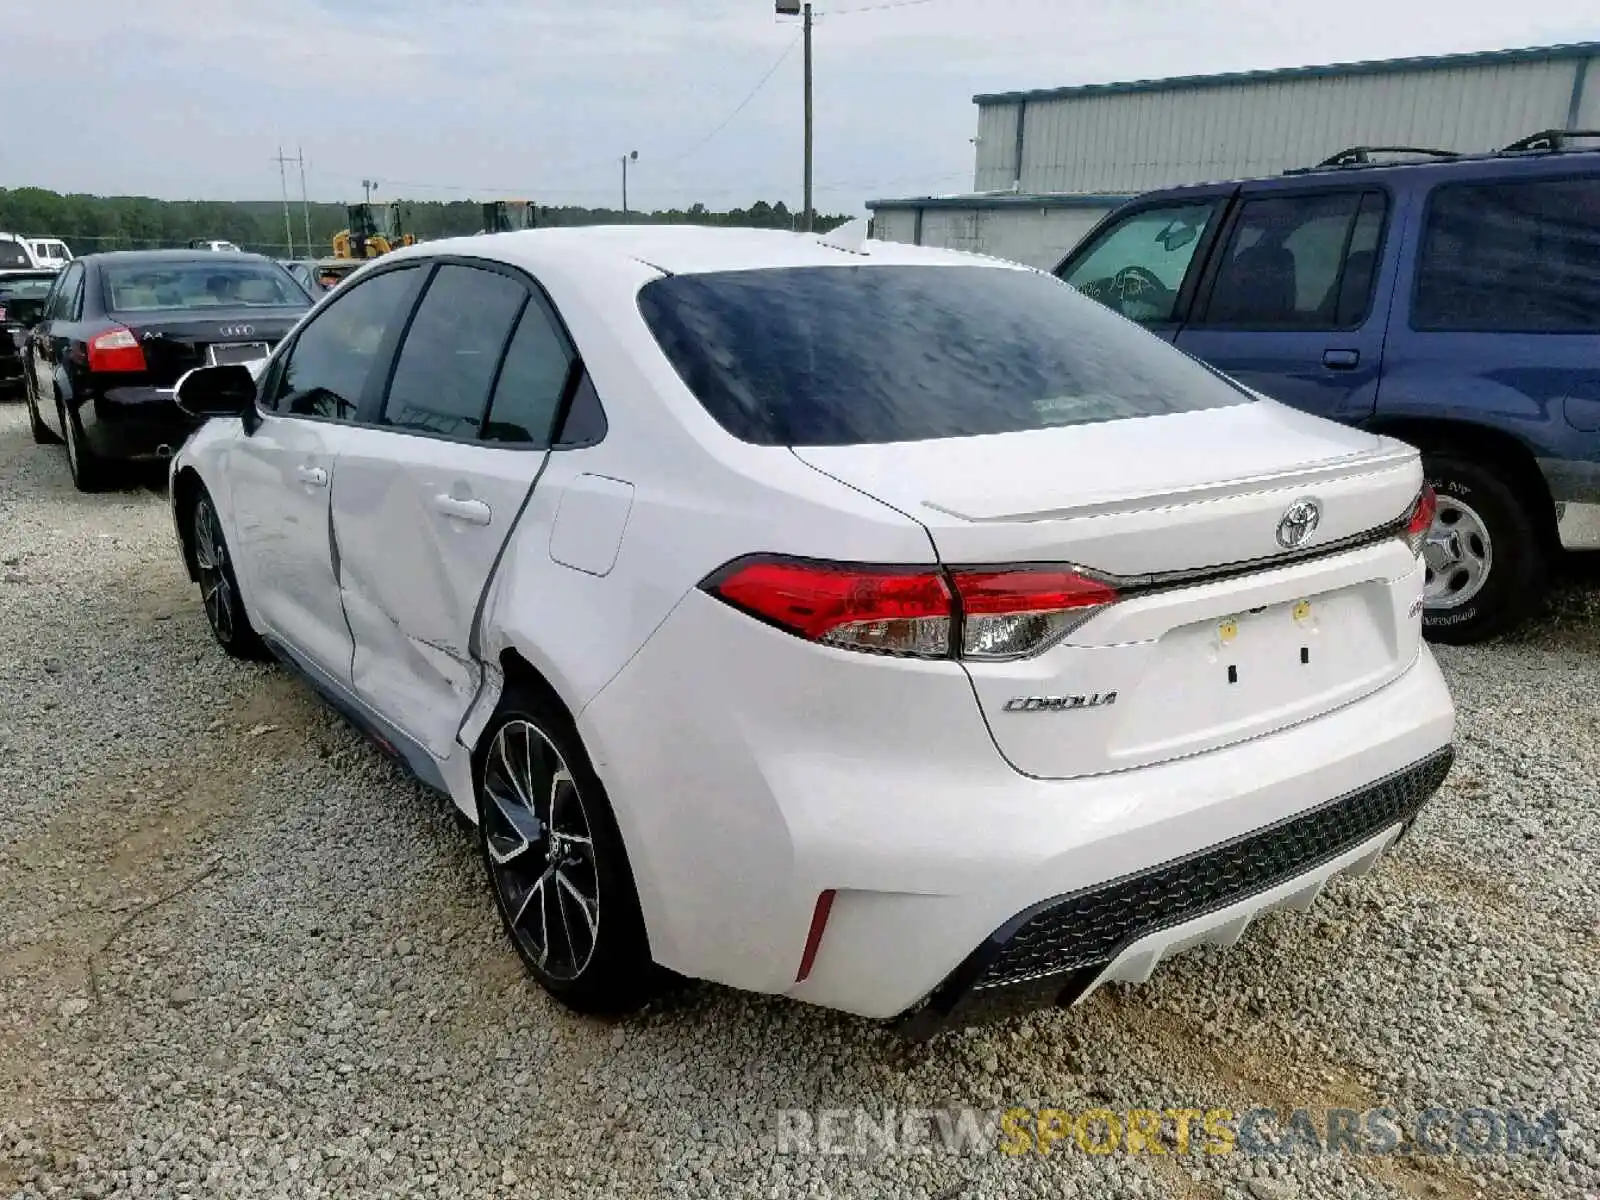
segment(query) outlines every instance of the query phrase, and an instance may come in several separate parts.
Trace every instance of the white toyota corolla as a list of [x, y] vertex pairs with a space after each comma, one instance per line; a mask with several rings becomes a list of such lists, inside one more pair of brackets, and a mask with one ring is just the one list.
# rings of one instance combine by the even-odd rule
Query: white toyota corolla
[[1262, 400], [1041, 272], [991, 260], [900, 245], [754, 231], [635, 227], [536, 231], [431, 243], [384, 256], [323, 301], [258, 369], [205, 367], [179, 384], [179, 403], [206, 421], [172, 462], [171, 497], [185, 559], [225, 650], [278, 657], [477, 823], [488, 875], [512, 940], [541, 984], [575, 1009], [598, 1012], [637, 1005], [670, 971], [934, 1029], [996, 1006], [1077, 1001], [1106, 979], [1143, 980], [1164, 955], [1202, 941], [1230, 943], [1266, 908], [1308, 904], [1335, 872], [1364, 868], [1405, 831], [1450, 768], [1453, 704], [1420, 633], [1423, 535], [1433, 508], [1414, 449]]

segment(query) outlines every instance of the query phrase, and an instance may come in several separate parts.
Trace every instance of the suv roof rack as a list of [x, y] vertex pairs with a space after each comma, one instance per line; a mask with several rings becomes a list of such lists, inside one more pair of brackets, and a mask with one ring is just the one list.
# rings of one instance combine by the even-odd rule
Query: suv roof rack
[[1372, 164], [1372, 155], [1376, 153], [1407, 154], [1443, 159], [1458, 158], [1458, 152], [1424, 147], [1371, 145], [1346, 148], [1315, 165], [1318, 169], [1322, 168]]
[[1533, 151], [1538, 152], [1559, 151], [1565, 149], [1569, 139], [1600, 139], [1600, 131], [1592, 130], [1562, 129], [1547, 129], [1529, 135], [1504, 147], [1499, 153], [1509, 153]]

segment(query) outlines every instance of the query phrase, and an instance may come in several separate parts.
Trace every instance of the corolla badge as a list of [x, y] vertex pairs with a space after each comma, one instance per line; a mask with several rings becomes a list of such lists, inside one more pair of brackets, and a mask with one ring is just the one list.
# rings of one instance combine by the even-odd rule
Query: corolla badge
[[1319, 525], [1321, 514], [1320, 502], [1311, 498], [1304, 498], [1291, 504], [1279, 521], [1276, 531], [1276, 541], [1285, 549], [1295, 549], [1304, 544]]

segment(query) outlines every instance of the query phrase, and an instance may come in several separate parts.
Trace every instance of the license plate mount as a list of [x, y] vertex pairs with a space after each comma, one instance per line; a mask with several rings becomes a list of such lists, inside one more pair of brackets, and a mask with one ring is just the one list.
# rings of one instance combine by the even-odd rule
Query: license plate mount
[[207, 365], [243, 365], [268, 357], [270, 347], [264, 342], [249, 342], [245, 343], [226, 343], [212, 344], [207, 347], [206, 359]]

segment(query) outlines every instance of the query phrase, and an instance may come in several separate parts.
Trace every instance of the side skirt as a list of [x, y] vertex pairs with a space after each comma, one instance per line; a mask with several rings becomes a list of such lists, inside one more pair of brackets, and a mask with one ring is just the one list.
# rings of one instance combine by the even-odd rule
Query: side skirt
[[263, 639], [276, 658], [288, 669], [301, 678], [325, 701], [416, 780], [448, 796], [452, 795], [438, 763], [423, 747], [383, 719], [349, 689], [276, 639], [263, 634]]

